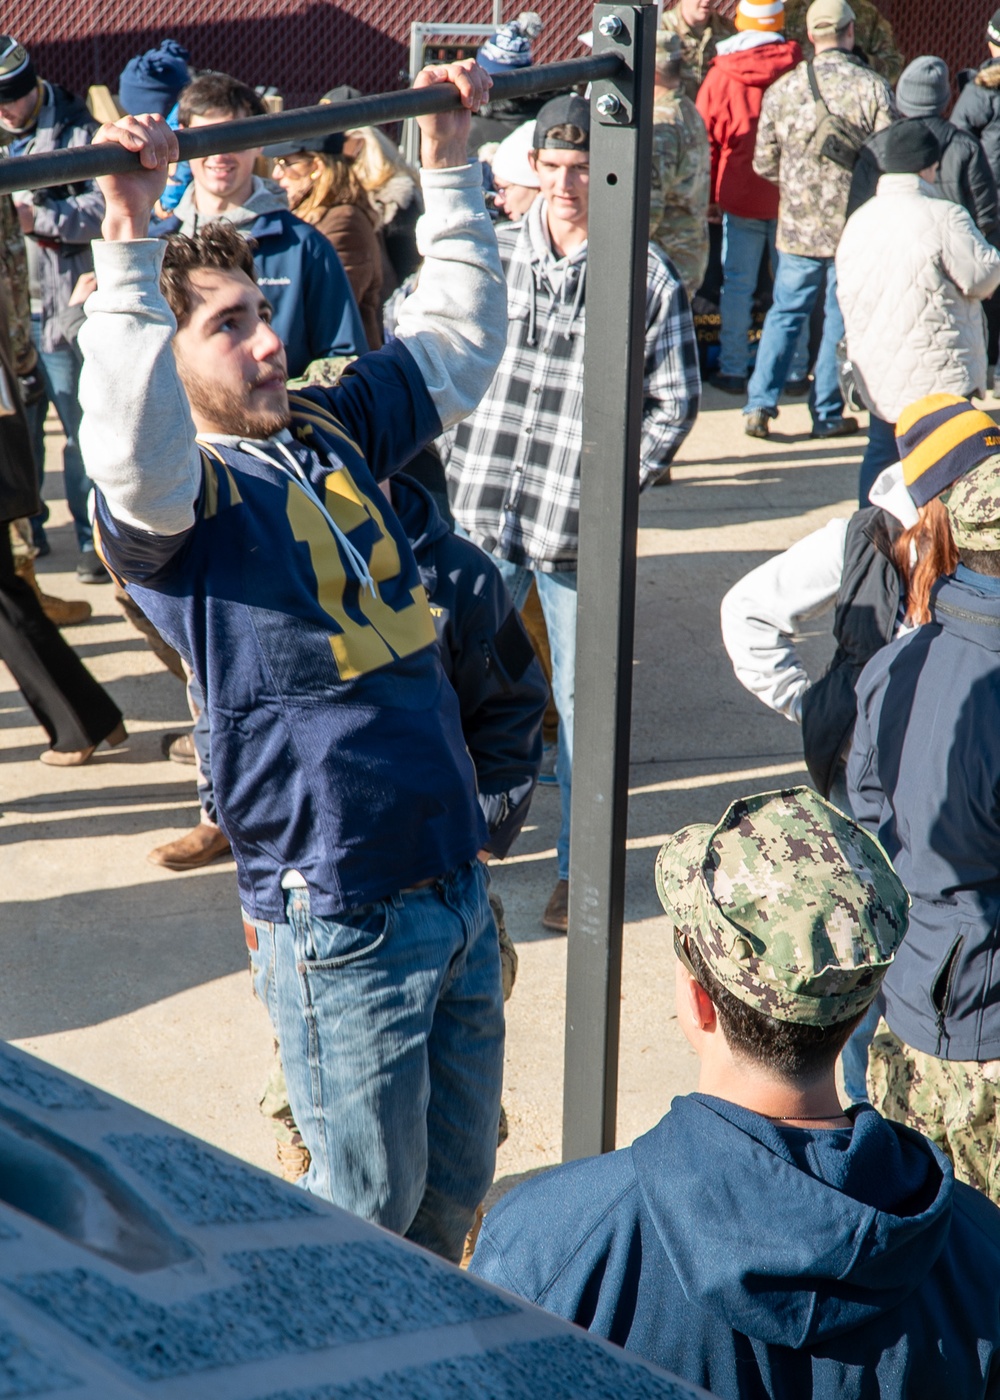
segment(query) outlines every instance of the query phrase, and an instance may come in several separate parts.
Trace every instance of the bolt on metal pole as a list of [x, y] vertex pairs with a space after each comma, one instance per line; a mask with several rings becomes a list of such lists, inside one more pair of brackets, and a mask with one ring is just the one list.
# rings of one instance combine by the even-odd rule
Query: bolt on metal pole
[[620, 74], [594, 83], [591, 139], [579, 555], [571, 858], [566, 1005], [563, 1160], [601, 1153], [615, 1147], [635, 596], [652, 133], [652, 94], [657, 8], [651, 0], [630, 4], [598, 3], [593, 14], [594, 57], [614, 51], [624, 61]]

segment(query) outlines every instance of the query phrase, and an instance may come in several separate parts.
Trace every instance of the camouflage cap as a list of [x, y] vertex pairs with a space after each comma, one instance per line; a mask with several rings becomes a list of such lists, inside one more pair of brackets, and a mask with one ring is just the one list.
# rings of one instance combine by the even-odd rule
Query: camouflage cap
[[1000, 551], [1000, 455], [993, 455], [965, 474], [943, 498], [955, 543], [959, 550]]
[[683, 828], [662, 846], [656, 862], [656, 883], [661, 902], [674, 921], [675, 931], [696, 947], [717, 980], [737, 999], [778, 1020], [820, 1026], [833, 1025], [858, 1015], [872, 1002], [907, 929], [909, 898], [878, 841], [810, 788], [800, 787], [736, 800], [715, 828], [703, 823]]

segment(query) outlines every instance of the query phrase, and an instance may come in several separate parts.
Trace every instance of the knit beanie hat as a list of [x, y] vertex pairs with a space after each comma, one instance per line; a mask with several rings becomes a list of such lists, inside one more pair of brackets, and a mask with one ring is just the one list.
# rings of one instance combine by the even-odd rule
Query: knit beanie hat
[[1000, 45], [1000, 8], [994, 14], [988, 24], [987, 29], [987, 37], [990, 42]]
[[166, 116], [176, 103], [181, 92], [191, 82], [188, 66], [189, 53], [176, 41], [167, 39], [158, 48], [131, 59], [123, 71], [119, 83], [119, 101], [126, 113], [133, 115], [155, 113]]
[[539, 36], [543, 27], [540, 17], [534, 12], [523, 12], [518, 18], [501, 26], [494, 35], [481, 46], [477, 53], [477, 62], [489, 73], [494, 74], [530, 66], [532, 62], [531, 41]]
[[932, 56], [922, 56], [913, 60], [903, 71], [898, 80], [896, 90], [896, 106], [902, 116], [911, 118], [940, 116], [950, 97], [949, 69], [942, 59]]
[[988, 414], [974, 407], [963, 397], [940, 393], [923, 397], [904, 409], [896, 423], [896, 440], [903, 471], [903, 478], [914, 504], [919, 507], [926, 504], [953, 485], [958, 479], [1000, 450], [1000, 429]]
[[939, 142], [926, 122], [918, 118], [904, 118], [885, 129], [879, 156], [879, 163], [884, 174], [914, 174], [931, 166], [940, 160], [941, 151]]
[[994, 552], [1000, 551], [1000, 455], [994, 455], [959, 480], [944, 499], [955, 544], [959, 550]]
[[735, 17], [735, 26], [738, 31], [746, 31], [781, 32], [784, 26], [784, 0], [740, 0]]
[[528, 121], [519, 126], [498, 145], [491, 163], [494, 179], [507, 183], [535, 189], [539, 188], [539, 177], [527, 158], [533, 148], [534, 134], [534, 121]]
[[0, 100], [5, 102], [14, 101], [29, 94], [37, 85], [37, 74], [26, 50], [14, 37], [3, 35], [0, 38]]

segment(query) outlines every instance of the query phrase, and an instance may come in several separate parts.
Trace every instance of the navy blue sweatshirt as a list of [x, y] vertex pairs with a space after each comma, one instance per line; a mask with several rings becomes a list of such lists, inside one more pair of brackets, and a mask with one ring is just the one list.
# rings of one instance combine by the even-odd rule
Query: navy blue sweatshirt
[[490, 833], [485, 848], [500, 858], [507, 854], [527, 815], [541, 759], [541, 727], [548, 696], [548, 685], [501, 576], [492, 559], [475, 544], [450, 532], [428, 491], [412, 478], [400, 473], [391, 479], [391, 502], [410, 543], [430, 605], [445, 673], [457, 693], [464, 736], [476, 771], [479, 799]]
[[656, 1127], [625, 1150], [559, 1167], [515, 1189], [486, 1215], [471, 1271], [709, 1390], [721, 1400], [973, 1400], [1000, 1397], [1000, 1212], [982, 1195], [954, 1180], [951, 1165], [927, 1139], [863, 1106], [849, 1131], [790, 1130], [720, 1099], [695, 1094], [678, 1099]]

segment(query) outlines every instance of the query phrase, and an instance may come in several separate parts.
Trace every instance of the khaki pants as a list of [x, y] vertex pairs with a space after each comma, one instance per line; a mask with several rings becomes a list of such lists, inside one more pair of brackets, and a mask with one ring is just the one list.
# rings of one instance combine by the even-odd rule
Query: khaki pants
[[868, 1072], [870, 1102], [884, 1117], [908, 1125], [928, 1137], [953, 1162], [956, 1178], [978, 1189], [1000, 1205], [1000, 1060], [978, 1061], [943, 1060], [905, 1045], [881, 1019], [871, 1045]]

